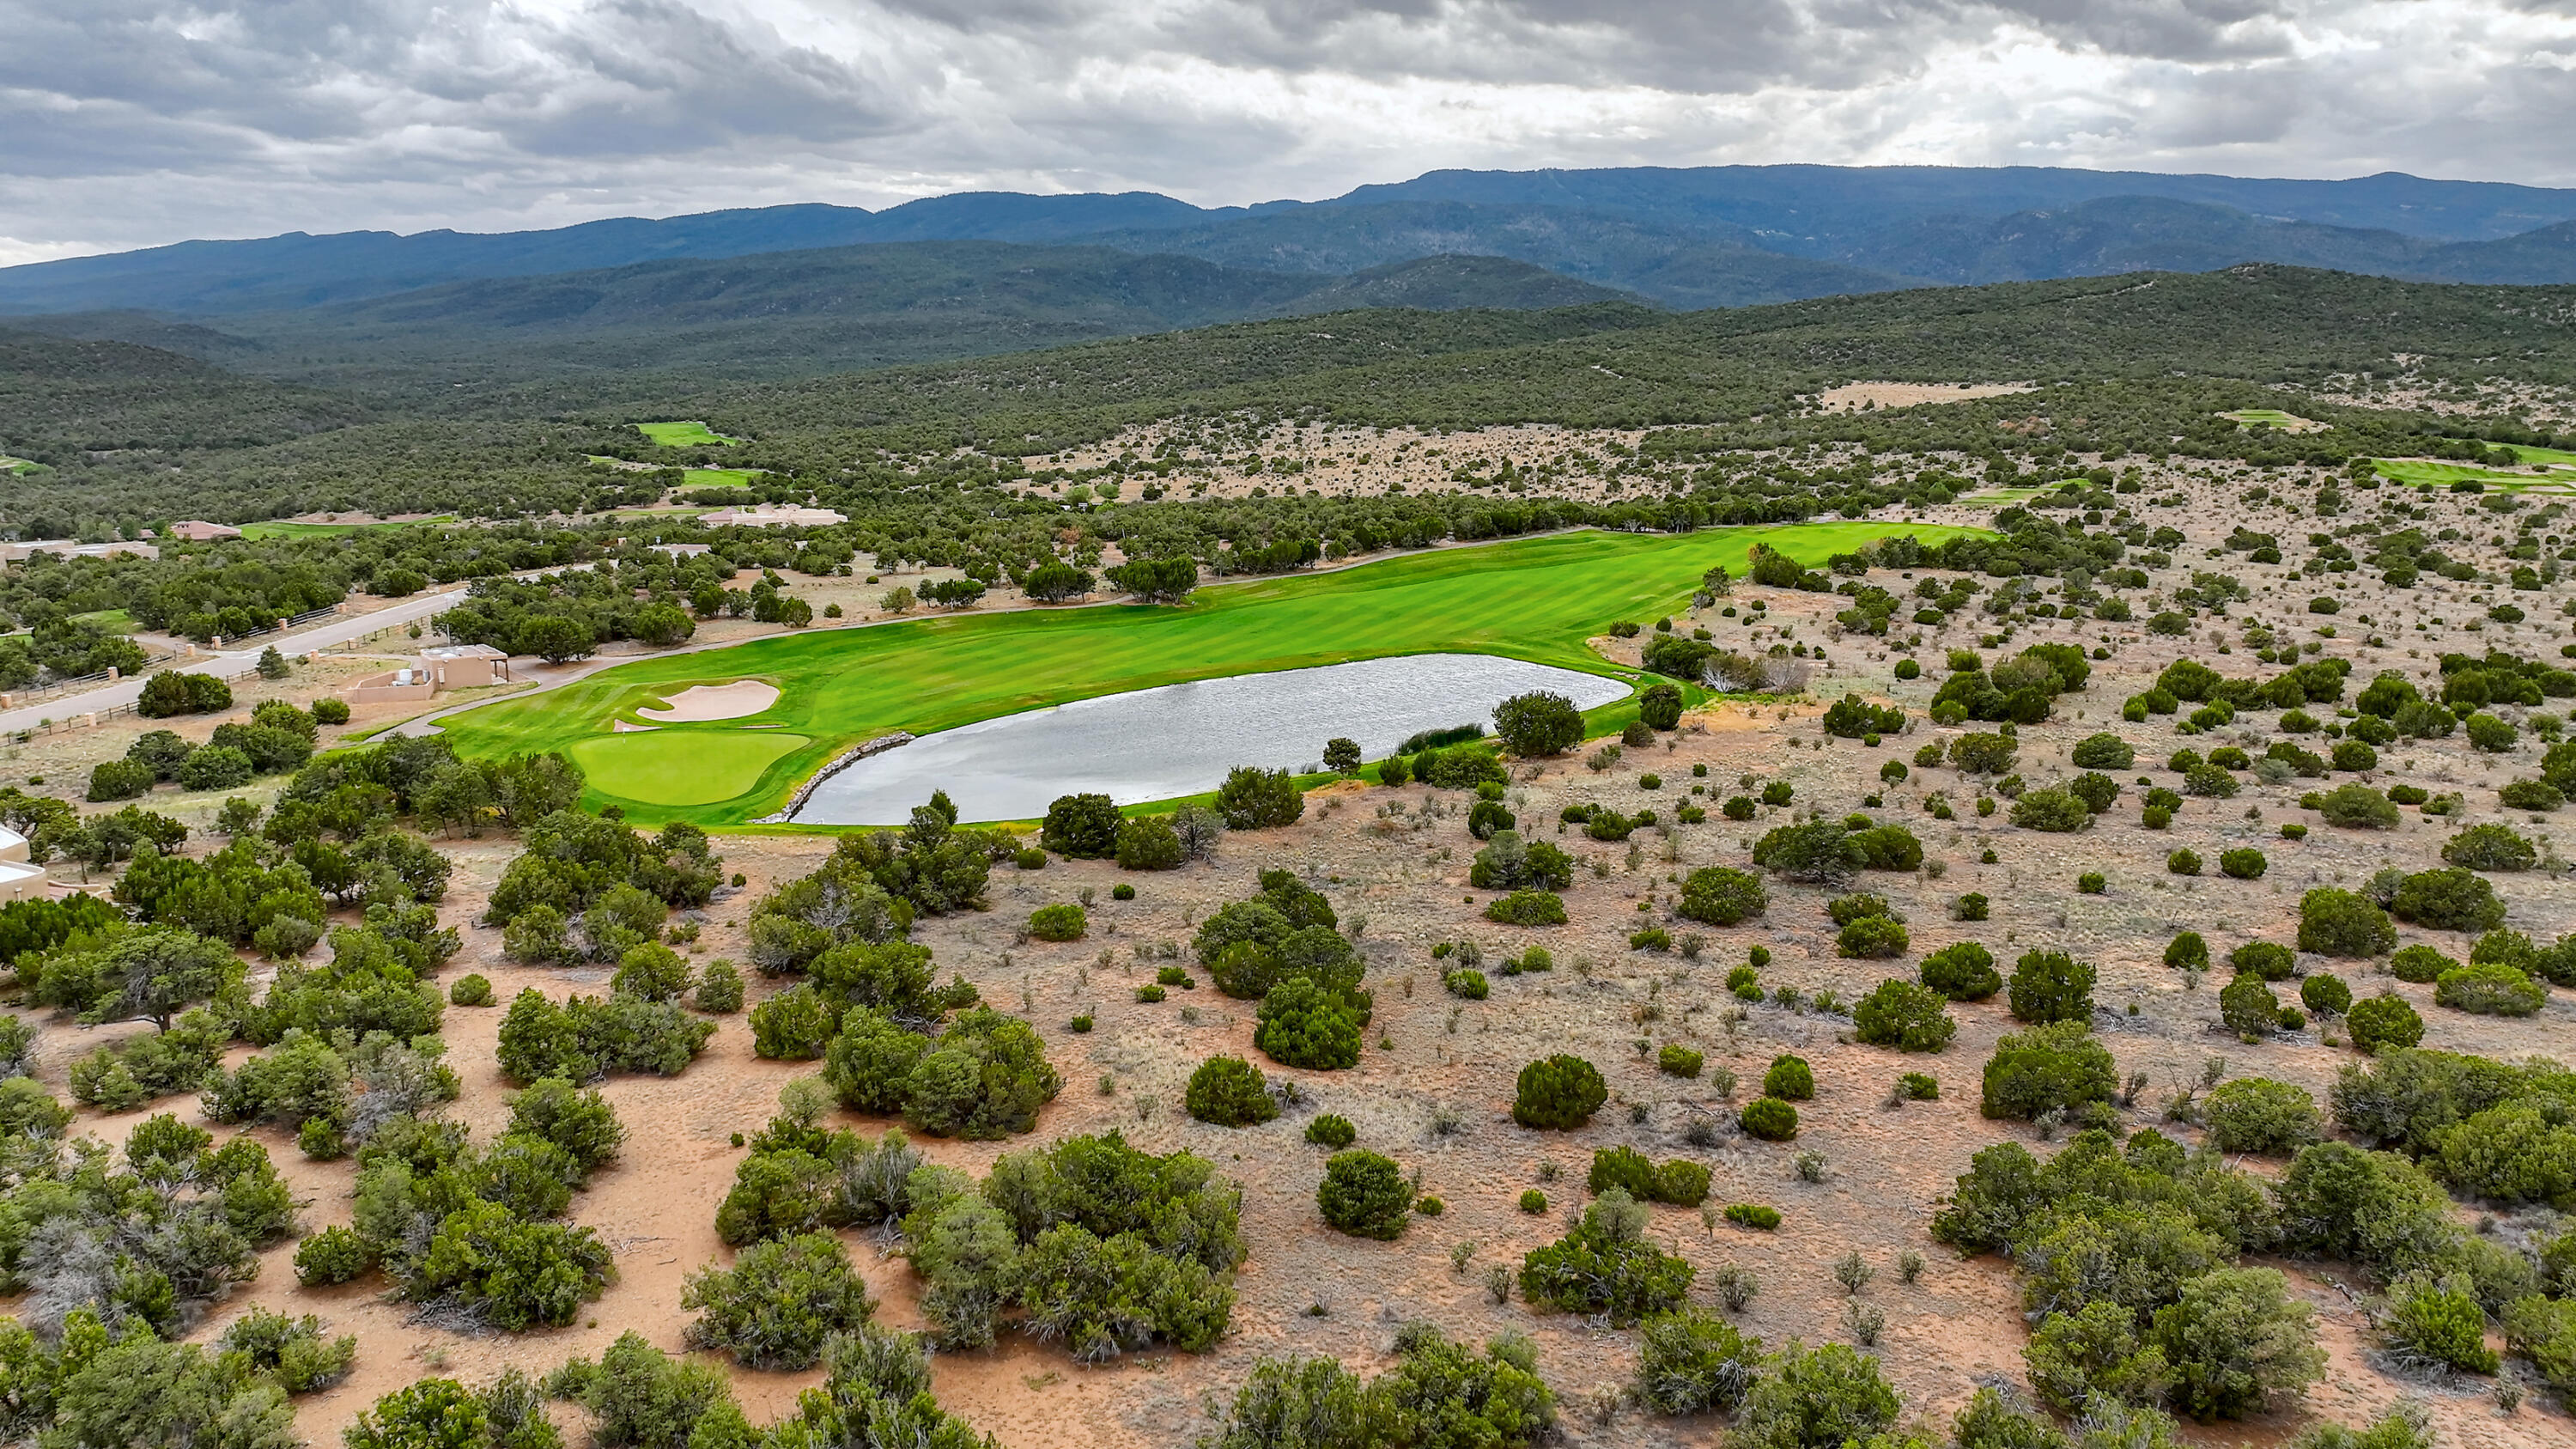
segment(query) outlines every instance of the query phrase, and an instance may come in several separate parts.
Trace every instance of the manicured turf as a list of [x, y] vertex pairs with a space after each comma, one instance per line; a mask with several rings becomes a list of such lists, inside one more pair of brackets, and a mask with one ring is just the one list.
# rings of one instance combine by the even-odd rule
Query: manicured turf
[[767, 471], [759, 469], [711, 469], [693, 468], [684, 471], [683, 488], [723, 487], [748, 487], [754, 478]]
[[589, 777], [593, 788], [603, 795], [670, 806], [700, 806], [728, 800], [752, 788], [774, 762], [810, 743], [806, 736], [778, 731], [748, 731], [737, 728], [723, 732], [704, 730], [597, 734], [573, 744], [568, 751]]
[[702, 422], [693, 420], [635, 424], [639, 431], [649, 440], [657, 445], [676, 447], [718, 445], [733, 446], [740, 441], [715, 433]]
[[[2543, 474], [2524, 471], [2510, 472], [2474, 465], [2415, 459], [2393, 460], [2382, 459], [2375, 462], [2376, 471], [2384, 478], [2407, 485], [2431, 484], [2446, 487], [2455, 482], [2474, 481], [2492, 487], [2510, 489], [2548, 488], [2554, 491], [2576, 484], [2576, 474], [2562, 464]], [[2531, 463], [2555, 462], [2552, 457], [2542, 456], [2551, 450], [2531, 449], [2520, 450]], [[2569, 463], [2576, 463], [2576, 456], [2560, 455]]]
[[121, 609], [110, 609], [91, 612], [72, 616], [72, 622], [93, 624], [111, 633], [128, 634], [135, 632], [140, 626], [138, 622], [128, 611]]
[[0, 472], [13, 476], [46, 471], [45, 466], [33, 461], [0, 454]]
[[2018, 486], [1987, 489], [1962, 497], [1959, 502], [1973, 506], [2002, 506], [2007, 504], [2027, 502], [2044, 494], [2055, 491], [2056, 484], [2033, 486]]
[[457, 521], [453, 515], [441, 515], [426, 519], [358, 524], [319, 524], [277, 520], [249, 523], [242, 526], [244, 537], [254, 539], [319, 537], [340, 535], [363, 531], [376, 531], [447, 524]]
[[[1861, 522], [1718, 530], [1682, 535], [1582, 532], [1405, 555], [1354, 568], [1203, 587], [1186, 607], [1124, 605], [963, 615], [764, 638], [721, 650], [640, 660], [546, 694], [500, 701], [443, 722], [458, 750], [473, 756], [570, 749], [591, 773], [591, 804], [620, 803], [639, 824], [679, 818], [710, 826], [738, 824], [778, 810], [797, 782], [854, 742], [898, 729], [922, 734], [1047, 704], [1195, 679], [1437, 650], [1485, 652], [1628, 678], [1585, 644], [1620, 619], [1646, 623], [1684, 607], [1706, 568], [1722, 562], [1740, 574], [1757, 540], [1810, 564], [1893, 532], [1934, 540], [1975, 530]], [[647, 735], [608, 736], [608, 721], [653, 697], [743, 678], [759, 678], [781, 687], [782, 699], [760, 717], [797, 733], [801, 746], [773, 757], [756, 779], [715, 794], [717, 767], [690, 754], [700, 745], [762, 738], [729, 723], [672, 726]], [[741, 746], [725, 743], [726, 773], [739, 768]]]
[[2276, 428], [2289, 428], [2294, 426], [2313, 427], [2313, 421], [2276, 409], [2244, 409], [2220, 413], [2218, 416], [2247, 425], [2267, 424]]

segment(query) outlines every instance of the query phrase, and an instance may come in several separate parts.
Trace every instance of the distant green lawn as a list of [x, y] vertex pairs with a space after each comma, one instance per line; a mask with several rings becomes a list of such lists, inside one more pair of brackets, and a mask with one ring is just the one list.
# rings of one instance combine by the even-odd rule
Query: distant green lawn
[[72, 622], [93, 624], [111, 633], [128, 634], [136, 631], [140, 626], [137, 620], [125, 609], [109, 609], [80, 614], [72, 616]]
[[2576, 473], [2568, 465], [2576, 465], [2576, 454], [2533, 448], [2516, 449], [2530, 463], [2553, 463], [2550, 472], [2508, 471], [2481, 466], [2420, 459], [2375, 460], [2375, 468], [2382, 478], [2408, 485], [2433, 484], [2441, 487], [2466, 480], [2508, 489], [2576, 487]]
[[685, 470], [683, 486], [687, 488], [713, 487], [718, 488], [733, 488], [750, 487], [752, 480], [767, 472], [761, 469], [735, 469], [693, 468]]
[[[1060, 702], [1191, 680], [1431, 651], [1484, 652], [1629, 679], [1585, 643], [1622, 619], [1646, 623], [1684, 608], [1707, 567], [1722, 563], [1741, 573], [1757, 540], [1810, 565], [1884, 535], [1911, 533], [1930, 542], [1980, 530], [1848, 521], [1674, 535], [1588, 531], [1405, 555], [1349, 569], [1208, 586], [1180, 608], [1127, 605], [950, 615], [888, 625], [773, 636], [716, 651], [638, 660], [545, 694], [498, 701], [442, 722], [458, 751], [473, 757], [564, 749], [590, 773], [589, 802], [619, 804], [640, 824], [682, 819], [709, 826], [738, 826], [781, 808], [794, 785], [853, 743], [901, 728], [919, 735]], [[611, 734], [611, 720], [686, 687], [748, 678], [778, 685], [782, 698], [755, 719], [781, 732], [745, 731], [742, 720], [666, 726], [648, 733]], [[1595, 712], [1596, 723], [1616, 723], [1634, 712], [1632, 702]]]
[[2015, 486], [1982, 490], [1962, 497], [1959, 502], [1973, 506], [1996, 506], [2026, 502], [2055, 490], [2055, 483], [2033, 486]]
[[741, 441], [715, 433], [700, 420], [641, 423], [635, 425], [646, 438], [657, 445], [673, 447], [700, 446], [732, 446]]
[[276, 520], [250, 523], [242, 526], [243, 536], [250, 539], [319, 537], [341, 535], [363, 531], [380, 531], [455, 523], [454, 515], [441, 515], [425, 519], [396, 522], [321, 524]]
[[3, 454], [0, 454], [0, 473], [14, 476], [46, 471], [45, 465], [29, 460]]
[[2242, 409], [2220, 413], [2219, 416], [2245, 425], [2265, 424], [2278, 428], [2312, 425], [2312, 421], [2287, 412], [2275, 409]]

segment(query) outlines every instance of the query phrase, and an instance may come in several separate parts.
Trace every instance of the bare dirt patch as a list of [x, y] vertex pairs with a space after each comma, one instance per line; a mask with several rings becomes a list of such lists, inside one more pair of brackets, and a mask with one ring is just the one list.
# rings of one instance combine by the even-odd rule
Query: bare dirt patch
[[1816, 401], [1821, 411], [1840, 412], [1902, 408], [1928, 403], [1958, 402], [2031, 391], [2037, 386], [2028, 382], [1977, 384], [1931, 384], [1892, 382], [1854, 382], [1829, 389], [1818, 395]]

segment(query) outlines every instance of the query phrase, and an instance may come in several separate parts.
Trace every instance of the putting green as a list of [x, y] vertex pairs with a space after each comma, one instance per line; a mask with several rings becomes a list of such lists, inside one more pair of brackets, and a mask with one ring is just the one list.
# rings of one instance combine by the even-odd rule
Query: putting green
[[654, 806], [700, 806], [726, 800], [752, 789], [772, 764], [810, 743], [806, 736], [782, 732], [728, 732], [657, 729], [645, 732], [598, 735], [571, 744], [568, 752], [589, 777], [591, 787], [603, 793]]
[[724, 488], [742, 488], [750, 486], [753, 479], [763, 474], [766, 470], [754, 469], [707, 469], [693, 468], [684, 471], [683, 488], [715, 487]]
[[689, 446], [732, 446], [741, 441], [712, 432], [703, 421], [690, 421], [639, 423], [635, 425], [648, 440], [660, 446], [680, 447]]
[[[1183, 681], [1431, 651], [1483, 652], [1631, 679], [1586, 643], [1621, 620], [1646, 623], [1683, 609], [1708, 566], [1723, 563], [1740, 576], [1757, 541], [1811, 566], [1880, 537], [1909, 533], [1930, 542], [1982, 530], [1865, 521], [1666, 534], [1583, 531], [1402, 555], [1342, 570], [1211, 584], [1178, 608], [1126, 605], [948, 615], [879, 625], [774, 635], [717, 651], [637, 660], [545, 694], [502, 700], [442, 721], [457, 750], [472, 757], [567, 749], [590, 773], [589, 802], [621, 804], [640, 823], [682, 818], [709, 827], [741, 825], [780, 808], [796, 783], [853, 743], [900, 729], [921, 735], [1039, 706]], [[792, 734], [687, 725], [610, 737], [607, 722], [694, 683], [763, 678], [783, 691], [762, 717]], [[789, 752], [727, 767], [692, 752], [717, 739], [727, 751], [794, 740]], [[1595, 723], [1615, 727], [1632, 702], [1596, 712]]]

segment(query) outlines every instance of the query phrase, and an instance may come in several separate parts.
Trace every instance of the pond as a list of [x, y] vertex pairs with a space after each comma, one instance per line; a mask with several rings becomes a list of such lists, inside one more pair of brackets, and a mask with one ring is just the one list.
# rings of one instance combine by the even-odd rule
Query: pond
[[1476, 722], [1491, 728], [1491, 711], [1504, 698], [1534, 690], [1558, 691], [1586, 710], [1627, 696], [1627, 683], [1598, 675], [1481, 654], [1429, 654], [1220, 678], [1115, 694], [992, 719], [932, 735], [859, 762], [820, 784], [795, 819], [808, 824], [877, 825], [904, 823], [934, 790], [946, 789], [967, 821], [1035, 819], [1060, 795], [1103, 793], [1124, 806], [1213, 790], [1235, 765], [1316, 770], [1327, 738], [1350, 737], [1369, 759], [1381, 758], [1414, 733]]

